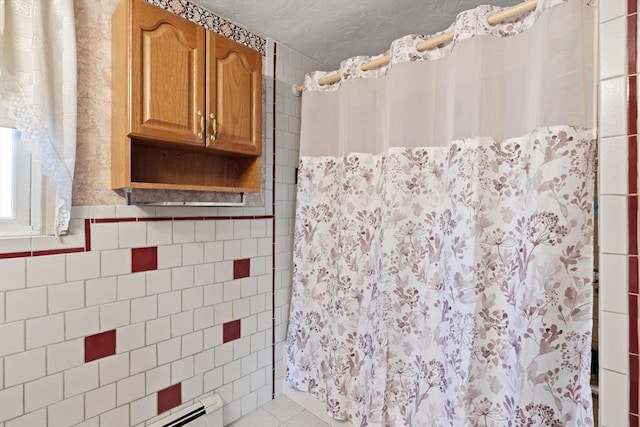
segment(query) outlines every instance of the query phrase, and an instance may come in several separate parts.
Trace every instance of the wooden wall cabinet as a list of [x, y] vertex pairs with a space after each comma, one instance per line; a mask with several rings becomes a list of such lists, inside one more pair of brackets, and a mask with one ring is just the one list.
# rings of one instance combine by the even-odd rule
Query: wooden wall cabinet
[[208, 99], [207, 106], [207, 111], [213, 127], [212, 132], [207, 141], [207, 146], [211, 149], [258, 155], [261, 153], [261, 112], [262, 95], [261, 87], [262, 57], [258, 52], [211, 32], [207, 32], [208, 61], [207, 74]]
[[112, 16], [112, 187], [245, 192], [259, 192], [261, 179], [262, 103], [262, 58], [260, 53], [209, 31], [193, 23], [141, 0], [122, 0]]

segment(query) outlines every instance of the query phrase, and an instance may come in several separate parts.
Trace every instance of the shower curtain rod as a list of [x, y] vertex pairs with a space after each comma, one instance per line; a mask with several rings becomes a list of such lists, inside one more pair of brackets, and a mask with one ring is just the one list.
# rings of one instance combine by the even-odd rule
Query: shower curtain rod
[[[491, 25], [495, 25], [516, 17], [531, 11], [537, 7], [537, 0], [527, 0], [522, 3], [512, 7], [503, 10], [493, 15], [489, 16], [487, 22]], [[443, 33], [418, 43], [416, 47], [419, 52], [423, 52], [449, 42], [454, 38], [454, 31]], [[360, 66], [363, 71], [369, 71], [387, 65], [390, 59], [389, 54], [386, 54], [374, 60], [365, 63]], [[340, 73], [336, 72], [322, 78], [317, 82], [321, 85], [328, 85], [341, 81]], [[300, 84], [294, 88], [298, 95], [302, 93], [304, 86]]]

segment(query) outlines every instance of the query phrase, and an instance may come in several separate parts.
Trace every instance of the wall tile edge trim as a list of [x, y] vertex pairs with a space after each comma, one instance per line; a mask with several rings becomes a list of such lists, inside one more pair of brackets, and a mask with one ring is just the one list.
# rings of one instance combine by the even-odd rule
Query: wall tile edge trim
[[262, 219], [273, 220], [275, 219], [274, 215], [249, 215], [247, 216], [221, 216], [175, 217], [141, 217], [119, 218], [88, 218], [84, 219], [85, 223], [84, 230], [84, 247], [75, 247], [33, 251], [7, 252], [0, 252], [0, 259], [17, 258], [64, 254], [83, 252], [88, 252], [92, 250], [92, 245], [91, 224], [109, 223], [130, 222], [165, 221], [211, 221], [234, 220], [258, 220]]

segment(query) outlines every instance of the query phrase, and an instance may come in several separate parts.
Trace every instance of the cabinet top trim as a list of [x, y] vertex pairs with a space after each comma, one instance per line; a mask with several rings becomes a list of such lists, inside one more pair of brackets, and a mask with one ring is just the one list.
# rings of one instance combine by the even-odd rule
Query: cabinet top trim
[[202, 7], [192, 3], [187, 0], [180, 2], [172, 2], [170, 5], [168, 0], [145, 0], [145, 1], [197, 24], [211, 31], [260, 52], [262, 56], [266, 56], [266, 39], [249, 31]]

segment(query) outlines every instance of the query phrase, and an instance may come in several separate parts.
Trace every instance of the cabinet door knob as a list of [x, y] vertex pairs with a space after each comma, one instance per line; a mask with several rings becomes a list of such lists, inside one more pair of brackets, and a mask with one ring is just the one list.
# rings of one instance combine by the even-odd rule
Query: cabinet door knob
[[200, 119], [200, 131], [197, 135], [198, 138], [202, 139], [204, 135], [205, 127], [205, 118], [201, 110], [199, 110], [198, 109], [197, 114]]
[[217, 134], [217, 122], [215, 113], [211, 113], [210, 116], [210, 118], [212, 122], [212, 133], [210, 137], [210, 138], [212, 142], [216, 140]]

